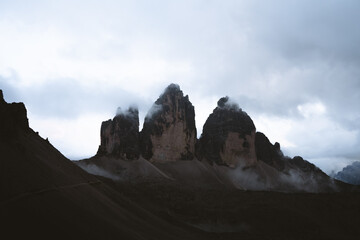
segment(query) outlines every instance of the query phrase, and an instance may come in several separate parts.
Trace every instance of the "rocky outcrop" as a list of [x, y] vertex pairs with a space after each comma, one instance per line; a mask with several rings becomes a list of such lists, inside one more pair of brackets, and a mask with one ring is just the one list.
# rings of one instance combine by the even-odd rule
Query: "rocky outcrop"
[[164, 92], [156, 101], [145, 118], [143, 129], [141, 133], [141, 152], [144, 158], [153, 162], [165, 162], [181, 160], [190, 160], [194, 158], [196, 138], [195, 115], [194, 108], [187, 95], [185, 97], [177, 84], [171, 84], [166, 88]]
[[29, 125], [27, 117], [27, 112], [25, 107], [23, 103], [13, 103], [9, 104], [4, 100], [2, 90], [0, 90], [0, 137], [5, 138], [11, 138], [20, 131], [25, 132], [29, 131]]
[[139, 115], [137, 107], [131, 107], [125, 111], [118, 110], [117, 116], [114, 117], [113, 120], [109, 120], [102, 123], [101, 128], [101, 144], [98, 151], [97, 155], [110, 155], [127, 159], [135, 159], [139, 158], [140, 153], [139, 142]]
[[197, 150], [197, 156], [200, 160], [205, 159], [211, 163], [215, 163], [219, 165], [225, 165], [233, 167], [240, 163], [245, 166], [250, 166], [256, 163], [255, 140], [255, 125], [249, 116], [236, 104], [231, 102], [227, 96], [219, 100], [216, 107], [205, 123], [203, 128], [203, 132], [199, 140]]
[[283, 171], [285, 167], [284, 156], [280, 149], [280, 145], [277, 141], [273, 146], [269, 140], [264, 134], [260, 132], [256, 132], [255, 139], [255, 145], [257, 160], [262, 161], [280, 171]]
[[342, 171], [340, 171], [333, 177], [344, 182], [356, 185], [360, 185], [360, 162], [358, 161], [357, 161], [347, 166], [342, 169]]

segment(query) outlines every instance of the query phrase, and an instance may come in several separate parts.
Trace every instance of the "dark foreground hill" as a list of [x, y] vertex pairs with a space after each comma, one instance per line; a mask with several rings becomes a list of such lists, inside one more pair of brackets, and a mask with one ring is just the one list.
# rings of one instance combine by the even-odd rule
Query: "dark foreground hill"
[[[232, 188], [204, 188], [195, 184], [184, 184], [174, 181], [164, 181], [130, 182], [117, 181], [92, 175], [86, 172], [67, 159], [46, 140], [42, 139], [36, 132], [29, 128], [25, 108], [21, 103], [9, 104], [4, 101], [0, 92], [0, 239], [7, 239], [211, 239], [357, 239], [359, 235], [360, 194], [353, 192], [315, 194], [311, 193], [284, 193], [265, 191], [245, 191]], [[179, 169], [187, 167], [179, 162], [175, 162]], [[139, 164], [137, 169], [145, 174], [146, 170]], [[172, 178], [179, 174], [172, 169]], [[167, 162], [159, 168], [165, 170]], [[131, 164], [132, 169], [136, 169], [136, 164]], [[197, 168], [204, 168], [200, 163]], [[188, 182], [197, 181], [190, 178]]]
[[0, 106], [0, 222], [1, 229], [0, 234], [0, 239], [154, 239], [198, 239], [202, 236], [195, 230], [169, 223], [149, 212], [103, 182], [96, 177], [89, 174], [67, 159], [46, 140], [42, 139], [39, 135], [29, 128], [24, 105], [20, 103], [7, 104], [2, 97], [1, 91]]

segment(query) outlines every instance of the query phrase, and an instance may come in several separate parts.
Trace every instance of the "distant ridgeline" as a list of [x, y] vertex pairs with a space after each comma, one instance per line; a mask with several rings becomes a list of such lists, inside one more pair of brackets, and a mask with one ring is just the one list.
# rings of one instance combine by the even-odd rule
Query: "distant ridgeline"
[[197, 183], [190, 183], [202, 185], [208, 182], [204, 180], [204, 175], [222, 184], [229, 185], [240, 189], [283, 190], [314, 191], [332, 191], [338, 189], [331, 178], [314, 165], [298, 156], [293, 158], [284, 156], [278, 143], [272, 144], [263, 133], [257, 132], [252, 119], [235, 103], [228, 97], [224, 97], [219, 100], [216, 107], [205, 122], [200, 139], [197, 139], [197, 132], [195, 124], [195, 110], [187, 95], [185, 96], [178, 85], [170, 84], [155, 102], [145, 118], [143, 129], [139, 132], [139, 116], [137, 107], [131, 107], [124, 111], [119, 111], [113, 119], [103, 122], [101, 126], [101, 143], [97, 153], [94, 157], [78, 162], [79, 166], [91, 172], [88, 167], [90, 164], [107, 171], [123, 180], [139, 180], [144, 181], [155, 176], [182, 182], [192, 174]]
[[358, 161], [357, 161], [353, 163], [352, 164], [345, 167], [340, 171], [334, 175], [334, 178], [350, 184], [359, 185], [360, 185], [360, 162]]

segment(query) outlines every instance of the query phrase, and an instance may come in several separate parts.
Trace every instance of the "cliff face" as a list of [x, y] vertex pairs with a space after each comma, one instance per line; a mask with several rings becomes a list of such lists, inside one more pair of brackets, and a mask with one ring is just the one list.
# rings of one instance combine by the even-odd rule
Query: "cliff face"
[[4, 101], [2, 90], [0, 90], [0, 137], [3, 138], [11, 138], [15, 135], [20, 131], [24, 131], [24, 132], [28, 131], [29, 127], [27, 116], [27, 112], [25, 107], [23, 103], [13, 103], [9, 104]]
[[134, 107], [130, 107], [129, 109], [123, 112], [119, 111], [117, 115], [111, 120], [106, 121], [102, 123], [101, 128], [101, 145], [99, 146], [98, 155], [110, 155], [127, 159], [135, 159], [139, 158], [140, 153], [139, 142], [139, 118], [138, 109]]
[[256, 132], [255, 139], [255, 146], [257, 158], [260, 161], [262, 161], [280, 171], [283, 171], [285, 167], [284, 156], [280, 149], [280, 144], [276, 142], [274, 145], [270, 142], [268, 138], [262, 133], [260, 132]]
[[230, 102], [228, 97], [224, 97], [218, 101], [218, 105], [210, 115], [204, 125], [202, 134], [198, 142], [197, 155], [200, 160], [205, 159], [212, 163], [234, 167], [239, 163], [246, 166], [250, 166], [256, 163], [255, 140], [255, 126], [250, 117], [235, 104]]
[[181, 160], [190, 160], [194, 158], [196, 138], [195, 115], [194, 108], [187, 95], [184, 96], [178, 85], [172, 84], [166, 88], [164, 93], [159, 97], [145, 118], [143, 129], [141, 133], [141, 152], [144, 158], [154, 162], [165, 162]]
[[[204, 176], [214, 175], [222, 181], [237, 188], [258, 190], [271, 189], [298, 189], [306, 191], [316, 191], [327, 188], [331, 190], [332, 184], [324, 173], [314, 165], [299, 157], [290, 158], [283, 155], [279, 143], [272, 144], [264, 134], [257, 132], [252, 119], [226, 96], [218, 101], [217, 106], [209, 116], [204, 125], [201, 137], [197, 140], [194, 108], [189, 100], [188, 96], [184, 96], [178, 85], [170, 84], [155, 102], [145, 118], [143, 129], [139, 134], [139, 123], [138, 110], [133, 108], [118, 114], [114, 119], [103, 122], [101, 129], [101, 144], [96, 157], [85, 164], [92, 162], [108, 169], [115, 175], [122, 172], [119, 177], [125, 177], [123, 169], [130, 169], [132, 165], [136, 176], [142, 168], [145, 176], [153, 170], [156, 176], [161, 175], [167, 179], [177, 176], [181, 179], [190, 179], [191, 174], [195, 174], [192, 179], [204, 179]], [[140, 159], [136, 161], [122, 163], [121, 159], [125, 160]], [[157, 167], [163, 169], [166, 173], [162, 173]], [[180, 160], [192, 160], [196, 161], [181, 161]], [[199, 170], [195, 175], [197, 166]]]

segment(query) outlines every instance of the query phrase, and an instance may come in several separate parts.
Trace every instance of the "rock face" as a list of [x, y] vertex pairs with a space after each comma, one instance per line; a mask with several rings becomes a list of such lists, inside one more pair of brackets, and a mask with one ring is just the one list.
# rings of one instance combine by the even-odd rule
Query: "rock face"
[[181, 160], [190, 160], [194, 158], [196, 138], [195, 115], [194, 108], [187, 95], [184, 96], [178, 85], [172, 84], [166, 88], [164, 93], [159, 97], [145, 118], [143, 129], [141, 133], [141, 153], [144, 158], [153, 162], [165, 162]]
[[234, 167], [239, 163], [246, 166], [250, 166], [256, 163], [255, 140], [255, 126], [250, 117], [235, 104], [230, 101], [228, 97], [224, 97], [219, 100], [217, 104], [218, 105], [210, 115], [204, 125], [202, 134], [197, 146], [197, 156], [200, 160], [205, 159], [212, 163]]
[[139, 118], [138, 109], [134, 107], [130, 107], [128, 110], [124, 111], [118, 110], [117, 116], [114, 117], [113, 120], [109, 120], [102, 123], [101, 128], [101, 145], [99, 146], [98, 155], [110, 155], [127, 159], [135, 159], [139, 158], [140, 153], [139, 142]]
[[360, 185], [360, 162], [358, 161], [350, 165], [346, 166], [343, 170], [339, 172], [334, 176], [335, 178], [344, 182], [356, 185]]
[[262, 161], [280, 171], [283, 171], [285, 167], [284, 156], [280, 149], [280, 144], [276, 142], [274, 145], [270, 142], [268, 138], [262, 133], [260, 132], [256, 132], [255, 139], [255, 145], [257, 160]]
[[3, 94], [1, 89], [0, 92], [0, 137], [5, 138], [10, 138], [14, 135], [19, 131], [28, 131], [29, 127], [27, 116], [27, 112], [25, 107], [23, 103], [14, 103], [8, 104], [3, 98]]

